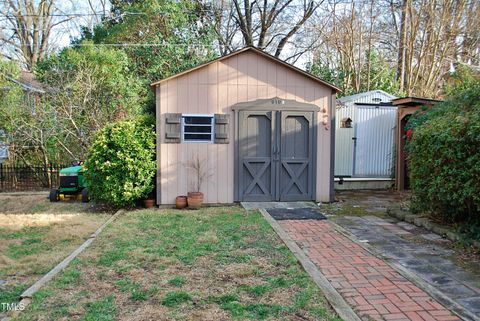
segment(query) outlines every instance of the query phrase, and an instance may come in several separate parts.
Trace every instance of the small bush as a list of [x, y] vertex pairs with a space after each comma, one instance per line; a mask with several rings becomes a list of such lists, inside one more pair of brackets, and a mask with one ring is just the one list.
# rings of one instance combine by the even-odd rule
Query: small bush
[[418, 112], [409, 122], [408, 126], [413, 129], [412, 140], [407, 144], [409, 170], [413, 197], [412, 204], [412, 210], [431, 213], [444, 221], [480, 221], [480, 79], [472, 73], [462, 69], [459, 76], [454, 79], [455, 83], [453, 87], [449, 89], [449, 95], [445, 102], [435, 105], [431, 110]]
[[147, 196], [153, 189], [153, 180], [155, 173], [155, 134], [153, 128], [138, 121], [122, 121], [109, 124], [97, 133], [87, 155], [85, 166], [87, 168], [86, 177], [90, 197], [114, 206], [125, 206], [132, 205], [136, 200]]

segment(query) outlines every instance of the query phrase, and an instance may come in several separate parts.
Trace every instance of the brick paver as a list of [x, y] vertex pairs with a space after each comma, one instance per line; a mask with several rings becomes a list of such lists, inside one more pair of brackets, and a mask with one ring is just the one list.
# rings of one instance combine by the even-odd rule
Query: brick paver
[[387, 320], [461, 320], [454, 315], [425, 292], [414, 285], [382, 260], [374, 256], [358, 244], [334, 230], [333, 226], [328, 221], [306, 220], [287, 220], [278, 222], [289, 235], [305, 252], [337, 290], [354, 309], [362, 319]]

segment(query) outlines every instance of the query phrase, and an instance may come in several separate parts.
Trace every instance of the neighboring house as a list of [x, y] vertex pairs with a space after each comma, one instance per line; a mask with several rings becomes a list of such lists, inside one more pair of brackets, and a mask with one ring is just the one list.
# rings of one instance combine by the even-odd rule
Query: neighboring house
[[25, 101], [26, 105], [30, 108], [33, 114], [36, 114], [37, 107], [40, 103], [42, 98], [45, 93], [45, 86], [40, 82], [36, 79], [34, 74], [30, 72], [26, 71], [22, 71], [18, 80], [10, 78], [9, 80], [21, 86], [24, 92], [25, 96]]
[[5, 140], [5, 131], [0, 129], [0, 163], [8, 158], [8, 148], [4, 142]]
[[381, 90], [374, 90], [337, 99], [335, 129], [335, 174], [337, 183], [335, 187], [339, 189], [365, 189], [390, 187], [393, 183], [393, 175], [395, 152], [395, 132], [397, 107], [393, 106], [391, 102], [396, 97]]
[[207, 178], [201, 188], [207, 203], [230, 203], [237, 201], [311, 200], [328, 202], [333, 200], [333, 152], [334, 137], [332, 125], [334, 114], [336, 87], [272, 56], [252, 47], [248, 47], [152, 84], [156, 93], [157, 153], [157, 204], [174, 204], [176, 196], [192, 191], [197, 183], [197, 176], [192, 165], [198, 161], [204, 168], [201, 175]]
[[[20, 86], [23, 90], [24, 94], [24, 99], [26, 107], [30, 109], [33, 114], [35, 114], [37, 110], [37, 107], [41, 101], [42, 97], [45, 93], [44, 85], [38, 81], [35, 77], [33, 73], [26, 71], [22, 71], [17, 80], [7, 75], [3, 75], [5, 79], [15, 84]], [[5, 134], [4, 130], [0, 129], [0, 162], [8, 158], [8, 146], [4, 142]], [[7, 86], [0, 89], [2, 90], [8, 90], [11, 88]]]

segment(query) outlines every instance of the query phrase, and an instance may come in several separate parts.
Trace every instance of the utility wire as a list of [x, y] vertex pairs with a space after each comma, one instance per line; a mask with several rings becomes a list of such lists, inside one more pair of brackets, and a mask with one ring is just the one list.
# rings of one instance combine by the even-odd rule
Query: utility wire
[[[87, 13], [62, 13], [46, 15], [38, 14], [24, 14], [20, 13], [21, 16], [27, 17], [50, 16], [66, 17], [73, 16], [97, 16], [106, 13], [102, 11], [101, 12]], [[219, 8], [214, 6], [212, 7], [198, 7], [194, 9], [184, 9], [176, 11], [177, 12], [179, 11], [185, 13], [214, 13], [220, 11], [229, 11], [230, 7]], [[296, 8], [307, 9], [308, 7], [304, 5], [300, 4], [290, 4], [285, 8]], [[149, 13], [141, 12], [126, 12], [121, 14], [132, 15], [150, 15]], [[370, 4], [372, 0], [355, 0], [355, 4]], [[337, 5], [342, 3], [347, 4], [351, 3], [351, 0], [346, 0], [344, 1], [335, 1]], [[10, 13], [0, 13], [1, 15], [6, 16], [13, 18], [16, 16]], [[166, 15], [162, 11], [151, 15]], [[261, 12], [255, 6], [253, 12], [256, 13]], [[268, 12], [272, 10], [272, 7], [269, 7], [265, 10]], [[112, 14], [111, 10], [108, 14]]]
[[[88, 43], [81, 43], [77, 44], [71, 44], [70, 47], [179, 47], [183, 48], [187, 47], [192, 48], [207, 48], [209, 49], [216, 45], [214, 44], [209, 45], [203, 44], [190, 44], [186, 43], [182, 44], [180, 43], [106, 43], [102, 44]], [[308, 49], [310, 46], [300, 46], [297, 42], [293, 41], [288, 41], [289, 44], [294, 44], [297, 49]], [[457, 62], [461, 60], [449, 57], [443, 57], [444, 60], [450, 62]], [[468, 58], [476, 59], [478, 57], [468, 55]], [[438, 55], [436, 56], [433, 54], [427, 53], [428, 56], [439, 57]], [[31, 45], [30, 43], [25, 45]]]
[[[0, 13], [3, 17], [10, 18], [16, 18], [17, 16], [28, 17], [72, 17], [93, 16], [108, 16], [112, 13], [111, 12], [106, 14], [102, 11], [103, 12], [89, 13], [73, 13], [51, 14], [26, 14], [20, 13], [16, 15], [10, 13], [4, 14], [6, 13]], [[120, 17], [126, 15], [148, 15], [147, 13], [135, 12], [125, 12], [117, 16]]]

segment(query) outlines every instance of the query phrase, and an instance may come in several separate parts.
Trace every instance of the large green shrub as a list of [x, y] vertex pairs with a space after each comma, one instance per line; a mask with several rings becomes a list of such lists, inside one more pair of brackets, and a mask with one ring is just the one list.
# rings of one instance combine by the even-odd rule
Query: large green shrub
[[[107, 124], [115, 121], [120, 114], [132, 119], [142, 114], [146, 101], [148, 90], [131, 66], [132, 62], [123, 51], [104, 46], [95, 46], [90, 42], [86, 41], [77, 47], [69, 47], [39, 63], [37, 69], [38, 78], [49, 88], [55, 88], [46, 92], [45, 99], [53, 109], [56, 116], [52, 118], [55, 135], [53, 153], [57, 159], [84, 159], [96, 131], [102, 128]], [[56, 155], [58, 151], [62, 151], [62, 155]], [[46, 128], [47, 133], [50, 128]]]
[[422, 111], [413, 116], [408, 125], [413, 131], [412, 139], [408, 144], [408, 162], [413, 198], [412, 206], [416, 211], [429, 212], [445, 221], [475, 220], [480, 222], [480, 79], [472, 73], [462, 69], [457, 76], [452, 79], [454, 84], [448, 91], [449, 95], [445, 102], [438, 104], [429, 111]]
[[87, 169], [86, 176], [90, 196], [94, 199], [102, 201], [115, 206], [125, 206], [133, 204], [136, 200], [147, 196], [153, 189], [153, 180], [155, 173], [155, 135], [153, 127], [137, 121], [121, 121], [107, 125], [95, 135], [93, 142], [88, 151], [85, 165]]

